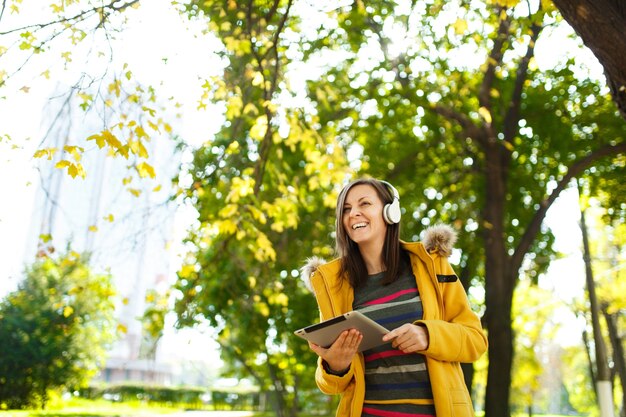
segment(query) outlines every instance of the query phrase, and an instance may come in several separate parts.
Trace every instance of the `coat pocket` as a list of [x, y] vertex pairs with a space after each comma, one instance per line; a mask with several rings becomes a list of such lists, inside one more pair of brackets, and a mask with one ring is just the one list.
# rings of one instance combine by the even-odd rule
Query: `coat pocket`
[[473, 417], [474, 415], [470, 399], [466, 389], [456, 389], [450, 389], [449, 393], [451, 402], [452, 416], [455, 417]]

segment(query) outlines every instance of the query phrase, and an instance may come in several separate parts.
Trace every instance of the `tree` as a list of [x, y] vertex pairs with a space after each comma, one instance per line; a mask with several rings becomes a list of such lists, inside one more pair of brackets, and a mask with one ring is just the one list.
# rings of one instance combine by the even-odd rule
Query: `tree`
[[[556, 24], [559, 16], [542, 5], [508, 7], [508, 2], [487, 2], [479, 8], [451, 2], [416, 3], [410, 8], [382, 2], [357, 2], [332, 12], [338, 27], [324, 30], [308, 50], [312, 59], [320, 59], [322, 52], [345, 58], [334, 62], [319, 81], [310, 81], [309, 90], [320, 117], [322, 134], [333, 134], [361, 149], [361, 172], [388, 179], [400, 190], [407, 215], [403, 224], [409, 237], [417, 236], [419, 228], [434, 221], [451, 220], [463, 234], [460, 243], [462, 251], [461, 274], [467, 273], [473, 280], [485, 272], [486, 306], [484, 321], [489, 332], [489, 367], [486, 403], [486, 416], [509, 415], [510, 372], [513, 356], [511, 302], [521, 268], [534, 280], [550, 261], [552, 235], [541, 226], [547, 210], [575, 176], [598, 164], [610, 172], [616, 165], [611, 157], [626, 152], [623, 120], [618, 117], [595, 80], [575, 78], [573, 59], [553, 69], [541, 71], [533, 64], [536, 45], [540, 42], [543, 27]], [[453, 58], [468, 49], [485, 60], [481, 66]]]
[[595, 55], [604, 68], [608, 86], [622, 116], [626, 119], [626, 38], [623, 34], [623, 29], [626, 25], [626, 7], [623, 1], [617, 0], [552, 0], [566, 21], [573, 27], [580, 36], [585, 44]]
[[553, 300], [554, 295], [527, 281], [519, 284], [521, 288], [515, 293], [513, 312], [514, 321], [513, 326], [515, 331], [518, 336], [516, 337], [514, 362], [512, 371], [514, 376], [511, 389], [513, 393], [512, 405], [516, 407], [519, 412], [526, 411], [529, 417], [541, 410], [539, 406], [541, 390], [549, 388], [542, 381], [542, 375], [551, 369], [547, 366], [550, 356], [550, 343], [553, 339], [557, 329], [553, 321], [555, 316], [556, 304]]
[[583, 242], [583, 254], [585, 265], [586, 288], [589, 300], [594, 345], [595, 359], [595, 391], [599, 405], [601, 417], [613, 417], [613, 409], [611, 381], [606, 347], [600, 326], [600, 317], [601, 311], [596, 294], [596, 286], [593, 273], [591, 254], [588, 236], [588, 230], [586, 220], [586, 207], [581, 207], [581, 222], [580, 227], [582, 232]]
[[14, 292], [10, 293], [0, 304], [0, 337], [3, 342], [0, 346], [0, 403], [9, 408], [20, 408], [36, 405], [44, 407], [48, 398], [48, 391], [52, 389], [72, 389], [85, 385], [102, 364], [106, 350], [113, 340], [115, 328], [113, 317], [114, 305], [112, 297], [115, 293], [110, 276], [94, 274], [88, 267], [88, 257], [70, 251], [54, 259], [47, 257], [39, 259], [27, 269], [25, 278]]
[[[74, 1], [50, 2], [45, 6], [23, 4], [19, 1], [2, 2], [0, 8], [0, 91], [19, 91], [29, 95], [32, 85], [45, 80], [58, 80], [57, 91], [51, 91], [54, 114], [47, 123], [42, 137], [33, 157], [45, 161], [73, 178], [84, 178], [87, 174], [82, 162], [83, 155], [92, 148], [103, 149], [103, 155], [126, 160], [129, 173], [121, 184], [136, 197], [142, 192], [136, 185], [137, 179], [155, 178], [155, 170], [151, 164], [148, 144], [153, 137], [172, 134], [172, 127], [165, 119], [165, 109], [157, 105], [157, 94], [154, 87], [140, 83], [133, 75], [133, 68], [115, 58], [114, 42], [125, 27], [126, 13], [139, 7], [139, 0], [101, 2], [88, 0]], [[83, 116], [94, 116], [100, 123], [90, 132], [81, 131], [78, 137], [70, 132], [70, 127], [75, 126], [78, 111]], [[0, 135], [8, 142], [14, 141], [17, 147], [20, 142], [4, 131]], [[8, 98], [2, 93], [0, 100]]]
[[282, 104], [291, 94], [286, 83], [285, 74], [293, 46], [289, 39], [297, 36], [297, 21], [290, 14], [294, 1], [249, 1], [243, 9], [236, 2], [194, 1], [187, 6], [191, 18], [206, 17], [211, 28], [224, 43], [223, 59], [228, 61], [224, 73], [206, 81], [203, 103], [211, 100], [225, 105], [226, 122], [212, 142], [193, 151], [194, 160], [184, 169], [190, 178], [179, 182], [181, 196], [197, 209], [200, 217], [186, 240], [192, 249], [178, 274], [176, 311], [181, 326], [190, 326], [205, 319], [220, 332], [217, 339], [230, 376], [249, 377], [272, 398], [272, 406], [278, 416], [295, 415], [302, 406], [298, 401], [302, 392], [314, 388], [311, 372], [316, 357], [303, 341], [293, 336], [293, 331], [310, 323], [316, 316], [315, 299], [298, 278], [298, 268], [307, 255], [330, 256], [330, 224], [326, 220], [332, 217], [336, 185], [346, 178], [346, 159], [344, 150], [330, 137], [319, 135], [311, 126], [317, 122], [315, 116]]

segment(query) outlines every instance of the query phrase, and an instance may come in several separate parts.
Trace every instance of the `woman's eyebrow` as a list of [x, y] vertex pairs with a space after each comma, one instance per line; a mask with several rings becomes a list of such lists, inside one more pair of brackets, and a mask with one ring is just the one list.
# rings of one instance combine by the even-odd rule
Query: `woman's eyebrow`
[[[365, 199], [369, 199], [372, 197], [370, 196], [364, 196], [360, 197], [357, 201], [358, 202], [360, 202]], [[346, 203], [348, 202], [344, 203], [344, 207], [350, 205], [350, 203]]]

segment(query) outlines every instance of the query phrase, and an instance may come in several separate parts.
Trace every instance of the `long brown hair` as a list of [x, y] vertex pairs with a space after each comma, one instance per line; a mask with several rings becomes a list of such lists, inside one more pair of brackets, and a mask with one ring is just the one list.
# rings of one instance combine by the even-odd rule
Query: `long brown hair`
[[[357, 288], [365, 283], [368, 273], [363, 259], [357, 244], [349, 238], [343, 224], [343, 209], [348, 192], [353, 186], [365, 184], [373, 187], [384, 205], [393, 202], [394, 197], [388, 186], [379, 180], [368, 178], [362, 178], [354, 181], [345, 186], [340, 193], [337, 200], [336, 213], [336, 251], [341, 260], [340, 274], [346, 277], [353, 288]], [[388, 224], [383, 249], [383, 265], [386, 269], [382, 284], [392, 283], [398, 276], [403, 266], [401, 261], [406, 256], [400, 248], [400, 223], [396, 224]]]

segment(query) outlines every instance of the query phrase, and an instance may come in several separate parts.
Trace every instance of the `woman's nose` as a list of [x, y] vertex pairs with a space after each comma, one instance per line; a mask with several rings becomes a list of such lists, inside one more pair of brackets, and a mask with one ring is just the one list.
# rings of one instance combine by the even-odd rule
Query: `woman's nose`
[[350, 211], [349, 215], [352, 217], [354, 217], [361, 214], [359, 209], [357, 208], [359, 207], [354, 207], [350, 209]]

